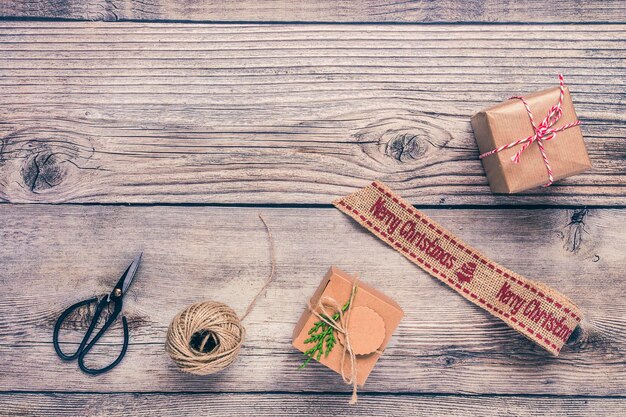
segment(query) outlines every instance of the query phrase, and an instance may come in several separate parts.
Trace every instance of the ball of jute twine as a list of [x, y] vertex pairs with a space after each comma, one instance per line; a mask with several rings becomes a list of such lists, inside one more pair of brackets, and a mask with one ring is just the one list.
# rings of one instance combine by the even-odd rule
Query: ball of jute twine
[[[206, 301], [191, 305], [175, 317], [169, 326], [166, 343], [166, 348], [170, 356], [182, 371], [198, 375], [209, 375], [224, 369], [234, 362], [239, 352], [245, 336], [245, 329], [236, 313], [228, 306], [222, 303], [213, 301]], [[192, 343], [194, 338], [201, 339], [200, 343]]]
[[275, 268], [275, 259], [273, 238], [270, 230], [263, 217], [258, 215], [266, 229], [270, 245], [271, 271], [263, 286], [248, 306], [245, 312], [240, 319], [233, 309], [224, 303], [213, 301], [206, 301], [193, 304], [178, 314], [172, 321], [168, 329], [166, 344], [166, 350], [172, 359], [181, 370], [196, 375], [209, 375], [220, 371], [231, 365], [237, 357], [245, 338], [245, 328], [242, 323], [251, 311], [260, 296], [267, 288], [273, 279]]

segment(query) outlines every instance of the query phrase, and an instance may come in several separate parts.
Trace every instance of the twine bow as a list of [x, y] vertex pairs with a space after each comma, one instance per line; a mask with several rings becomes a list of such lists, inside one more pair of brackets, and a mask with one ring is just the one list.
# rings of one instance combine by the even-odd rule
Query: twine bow
[[[347, 384], [352, 385], [353, 389], [350, 404], [357, 404], [357, 377], [356, 356], [351, 345], [348, 325], [354, 297], [356, 293], [358, 277], [353, 284], [347, 310], [344, 312], [341, 305], [331, 297], [327, 296], [320, 297], [320, 298], [315, 306], [308, 305], [309, 309], [313, 315], [330, 326], [335, 331], [344, 336], [343, 351], [340, 366], [342, 379]], [[347, 375], [345, 368], [345, 362], [346, 354], [350, 359], [350, 371]], [[338, 320], [333, 319], [333, 315], [338, 315]]]
[[569, 123], [557, 128], [553, 127], [562, 116], [562, 104], [564, 96], [564, 80], [562, 74], [559, 74], [560, 90], [559, 101], [550, 108], [545, 118], [537, 125], [530, 107], [524, 97], [520, 96], [513, 96], [509, 99], [517, 99], [521, 100], [525, 107], [529, 117], [530, 122], [534, 130], [534, 134], [527, 137], [502, 146], [480, 155], [480, 160], [503, 150], [511, 148], [518, 145], [523, 144], [519, 150], [511, 159], [513, 163], [518, 164], [520, 161], [521, 155], [533, 142], [537, 143], [549, 176], [549, 182], [543, 186], [548, 187], [554, 182], [553, 172], [550, 163], [546, 154], [543, 142], [555, 138], [558, 132], [562, 131], [581, 124], [579, 120]]

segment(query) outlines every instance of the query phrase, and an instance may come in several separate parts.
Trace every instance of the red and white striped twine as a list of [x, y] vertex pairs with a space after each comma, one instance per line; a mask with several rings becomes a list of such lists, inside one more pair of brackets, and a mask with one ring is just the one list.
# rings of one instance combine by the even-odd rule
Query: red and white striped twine
[[514, 96], [509, 99], [517, 99], [521, 100], [525, 107], [534, 131], [533, 135], [507, 144], [480, 155], [480, 159], [484, 158], [506, 149], [522, 144], [520, 150], [511, 158], [512, 162], [516, 164], [520, 162], [521, 155], [533, 142], [537, 143], [549, 176], [549, 182], [543, 186], [550, 186], [554, 181], [553, 172], [547, 156], [545, 150], [543, 142], [555, 138], [557, 133], [564, 130], [582, 124], [579, 120], [564, 125], [558, 128], [553, 128], [562, 115], [562, 104], [564, 96], [564, 80], [562, 74], [559, 74], [560, 88], [560, 94], [558, 103], [551, 107], [544, 119], [537, 126], [532, 112], [525, 98], [521, 96]]

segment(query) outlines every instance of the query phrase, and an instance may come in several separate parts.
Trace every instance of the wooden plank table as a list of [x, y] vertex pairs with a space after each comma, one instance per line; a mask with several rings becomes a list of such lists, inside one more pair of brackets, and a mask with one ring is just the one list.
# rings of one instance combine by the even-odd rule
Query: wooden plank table
[[[622, 1], [463, 1], [242, 2], [149, 0], [29, 1], [8, 0], [0, 3], [0, 340], [0, 415], [340, 415], [626, 415], [626, 229], [626, 4]], [[556, 359], [424, 273], [331, 206], [331, 200], [360, 188], [378, 178], [460, 237], [509, 268], [553, 286], [574, 299], [586, 314], [581, 325]], [[474, 112], [512, 95], [554, 86], [558, 71], [566, 74], [594, 169], [548, 187], [513, 196], [490, 194], [468, 120]], [[361, 393], [357, 406], [348, 406], [350, 390], [337, 375], [317, 364], [298, 371], [302, 356], [290, 346], [293, 326], [328, 267], [333, 264], [356, 274], [397, 299], [407, 315]], [[249, 335], [235, 365], [211, 377], [193, 377], [178, 371], [164, 351], [165, 332], [172, 317], [189, 304], [206, 299], [222, 300], [241, 314], [270, 271], [268, 240], [257, 214], [262, 213], [276, 238], [276, 278], [245, 323]], [[50, 336], [57, 317], [69, 304], [107, 290], [139, 249], [145, 258], [123, 308], [129, 319], [131, 342], [125, 360], [111, 372], [93, 378], [55, 356]], [[94, 357], [103, 361], [120, 348], [120, 327], [106, 337]], [[71, 323], [76, 330], [84, 328], [88, 316], [80, 313]]]

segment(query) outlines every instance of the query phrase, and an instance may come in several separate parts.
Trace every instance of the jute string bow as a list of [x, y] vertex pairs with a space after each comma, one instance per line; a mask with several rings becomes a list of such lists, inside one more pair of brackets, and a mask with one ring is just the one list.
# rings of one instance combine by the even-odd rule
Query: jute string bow
[[[316, 305], [312, 306], [309, 301], [308, 307], [312, 314], [322, 321], [329, 325], [334, 331], [344, 336], [343, 349], [341, 357], [341, 374], [343, 381], [347, 384], [352, 385], [353, 389], [350, 404], [357, 404], [357, 377], [356, 356], [351, 346], [349, 329], [348, 325], [354, 299], [357, 289], [358, 278], [355, 278], [348, 303], [348, 307], [344, 313], [341, 304], [331, 297], [327, 296], [321, 296]], [[345, 367], [345, 359], [348, 355], [350, 362], [350, 370], [347, 374]], [[339, 316], [337, 320], [332, 319], [335, 315]]]
[[555, 138], [558, 132], [562, 131], [581, 124], [579, 120], [569, 123], [557, 128], [553, 127], [562, 116], [562, 106], [564, 95], [564, 80], [562, 74], [559, 74], [560, 90], [559, 101], [550, 108], [545, 118], [538, 124], [535, 123], [534, 116], [525, 98], [521, 96], [513, 96], [509, 99], [517, 99], [521, 100], [528, 114], [530, 122], [535, 133], [527, 137], [502, 146], [480, 155], [480, 160], [503, 150], [511, 148], [518, 145], [523, 144], [519, 150], [511, 159], [514, 164], [519, 164], [521, 155], [533, 142], [537, 143], [549, 176], [549, 182], [544, 185], [546, 187], [551, 185], [554, 181], [553, 171], [545, 151], [543, 142]]

